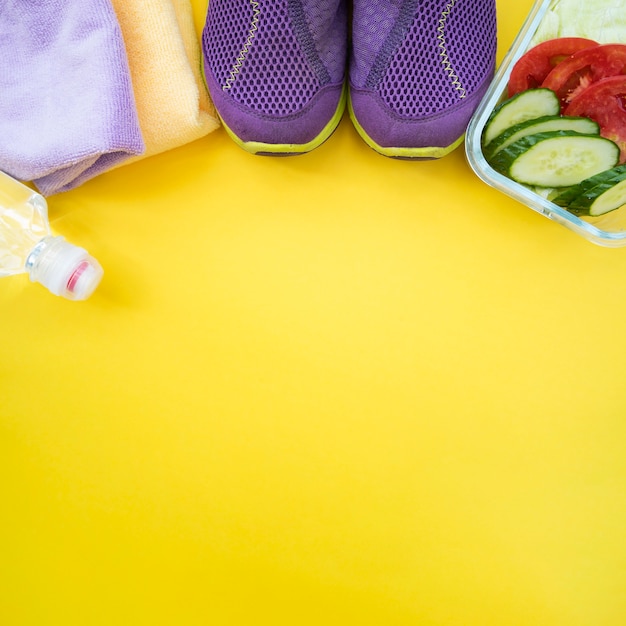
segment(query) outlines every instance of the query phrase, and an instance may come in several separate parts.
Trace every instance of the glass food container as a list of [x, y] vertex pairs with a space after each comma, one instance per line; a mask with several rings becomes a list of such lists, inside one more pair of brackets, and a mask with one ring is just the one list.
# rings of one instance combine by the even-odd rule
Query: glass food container
[[[541, 32], [548, 30], [549, 22], [554, 20], [554, 13], [561, 0], [537, 0], [528, 15], [518, 35], [502, 61], [490, 86], [469, 123], [466, 136], [465, 147], [467, 159], [471, 167], [481, 180], [539, 213], [571, 230], [596, 244], [607, 247], [619, 247], [626, 246], [626, 205], [597, 217], [579, 216], [557, 205], [536, 191], [513, 180], [493, 169], [484, 157], [481, 145], [481, 138], [486, 124], [493, 110], [507, 98], [507, 86], [511, 71], [517, 60], [540, 39]], [[609, 43], [611, 29], [607, 26], [602, 36], [593, 37], [600, 43]], [[623, 12], [624, 8], [619, 6], [619, 0], [615, 0], [613, 10]], [[578, 36], [591, 38], [591, 34], [585, 33]], [[611, 18], [610, 11], [606, 11], [606, 20]]]

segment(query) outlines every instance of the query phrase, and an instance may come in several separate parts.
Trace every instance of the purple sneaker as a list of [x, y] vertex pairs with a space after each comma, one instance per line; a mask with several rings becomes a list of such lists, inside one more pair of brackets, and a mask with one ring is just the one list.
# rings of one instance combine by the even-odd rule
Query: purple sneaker
[[214, 104], [226, 130], [236, 143], [249, 152], [259, 154], [283, 155], [304, 153], [316, 148], [332, 134], [341, 119], [345, 107], [346, 95], [345, 79], [347, 60], [347, 9], [345, 0], [210, 0], [202, 40], [205, 80]]
[[356, 129], [368, 145], [383, 155], [402, 158], [432, 159], [446, 155], [462, 143], [467, 125], [494, 74], [496, 47], [496, 9], [494, 0], [354, 0], [354, 7], [350, 75], [349, 112]]

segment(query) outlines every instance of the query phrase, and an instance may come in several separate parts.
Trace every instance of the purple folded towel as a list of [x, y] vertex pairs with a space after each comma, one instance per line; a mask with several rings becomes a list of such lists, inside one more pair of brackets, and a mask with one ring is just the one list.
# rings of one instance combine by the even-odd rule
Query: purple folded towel
[[124, 42], [116, 16], [109, 0], [4, 0], [0, 6], [0, 169], [22, 181], [32, 181], [45, 196], [73, 188], [128, 158], [142, 153], [145, 149], [139, 124]]

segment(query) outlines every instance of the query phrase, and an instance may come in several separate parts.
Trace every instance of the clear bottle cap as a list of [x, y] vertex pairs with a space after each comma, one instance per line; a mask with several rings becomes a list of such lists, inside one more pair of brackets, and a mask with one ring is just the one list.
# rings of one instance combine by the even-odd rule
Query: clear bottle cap
[[103, 275], [103, 271], [99, 263], [83, 249], [65, 241], [63, 237], [47, 237], [40, 241], [30, 254], [26, 262], [26, 268], [32, 281], [43, 285], [54, 294], [72, 300], [85, 300], [91, 295], [100, 282]]

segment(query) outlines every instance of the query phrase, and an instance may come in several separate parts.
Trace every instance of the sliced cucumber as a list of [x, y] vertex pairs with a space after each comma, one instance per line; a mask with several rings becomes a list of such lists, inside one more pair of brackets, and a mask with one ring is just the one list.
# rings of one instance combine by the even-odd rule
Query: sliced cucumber
[[617, 209], [626, 204], [626, 164], [615, 167], [584, 180], [580, 183], [553, 199], [554, 203], [565, 208], [578, 215], [599, 216]]
[[489, 145], [495, 138], [508, 129], [520, 123], [530, 119], [558, 115], [560, 111], [560, 103], [558, 97], [552, 90], [545, 88], [537, 88], [521, 92], [497, 106], [489, 117], [485, 125], [482, 138], [483, 147]]
[[615, 167], [601, 172], [583, 180], [579, 183], [566, 189], [561, 189], [559, 194], [552, 198], [553, 202], [558, 205], [567, 208], [571, 206], [578, 198], [589, 191], [598, 184], [605, 184], [623, 171], [626, 167], [622, 164]]
[[516, 141], [528, 135], [559, 130], [572, 130], [583, 134], [598, 135], [601, 131], [598, 123], [591, 119], [586, 117], [569, 117], [556, 115], [530, 119], [515, 125], [507, 129], [491, 141], [484, 151], [487, 160], [491, 159], [501, 150], [507, 147]]
[[620, 148], [611, 140], [595, 135], [585, 135], [571, 131], [552, 131], [523, 137], [498, 153], [491, 162], [493, 168], [522, 184], [539, 187], [552, 187], [556, 188], [573, 186], [588, 178], [605, 170], [613, 168], [618, 162], [620, 154]]

